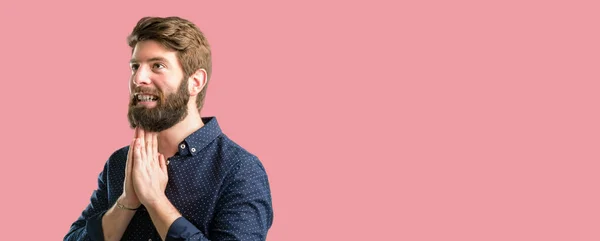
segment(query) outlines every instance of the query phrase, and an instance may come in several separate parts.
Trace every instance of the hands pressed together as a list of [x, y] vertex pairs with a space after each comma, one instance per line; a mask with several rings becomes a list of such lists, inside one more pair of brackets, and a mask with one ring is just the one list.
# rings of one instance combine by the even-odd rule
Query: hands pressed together
[[168, 175], [166, 161], [164, 155], [158, 153], [158, 133], [154, 132], [147, 132], [138, 127], [135, 131], [135, 137], [130, 146], [126, 163], [125, 173], [124, 188], [123, 193], [120, 199], [122, 205], [128, 208], [137, 208], [142, 204], [148, 206], [160, 200], [165, 197], [165, 191], [168, 180]]

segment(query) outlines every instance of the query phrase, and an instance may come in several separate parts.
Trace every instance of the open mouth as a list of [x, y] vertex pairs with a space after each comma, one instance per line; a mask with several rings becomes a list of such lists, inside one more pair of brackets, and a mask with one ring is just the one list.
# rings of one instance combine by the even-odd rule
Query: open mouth
[[158, 100], [158, 97], [153, 95], [143, 94], [137, 94], [136, 97], [137, 101], [142, 102], [154, 102]]

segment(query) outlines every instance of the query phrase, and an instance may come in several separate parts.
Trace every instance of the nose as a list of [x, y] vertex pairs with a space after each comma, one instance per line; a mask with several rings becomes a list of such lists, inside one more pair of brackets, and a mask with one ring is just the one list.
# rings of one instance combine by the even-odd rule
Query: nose
[[146, 67], [144, 65], [140, 65], [137, 70], [133, 73], [132, 80], [134, 85], [137, 86], [144, 85], [148, 85], [151, 83], [150, 76], [151, 71]]

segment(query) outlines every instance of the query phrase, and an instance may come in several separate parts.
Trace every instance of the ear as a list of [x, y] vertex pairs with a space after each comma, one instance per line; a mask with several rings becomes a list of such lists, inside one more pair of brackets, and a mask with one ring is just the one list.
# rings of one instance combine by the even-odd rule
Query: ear
[[188, 88], [190, 95], [191, 96], [195, 96], [199, 94], [206, 85], [207, 83], [207, 74], [205, 69], [198, 69], [195, 73], [190, 76], [188, 80]]

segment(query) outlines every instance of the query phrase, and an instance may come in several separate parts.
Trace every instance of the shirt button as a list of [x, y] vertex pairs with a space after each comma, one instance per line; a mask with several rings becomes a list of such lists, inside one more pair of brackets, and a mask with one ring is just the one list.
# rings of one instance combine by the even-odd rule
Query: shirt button
[[194, 152], [197, 150], [195, 148], [191, 148], [191, 151]]
[[185, 149], [185, 144], [181, 144], [180, 147], [181, 149]]

